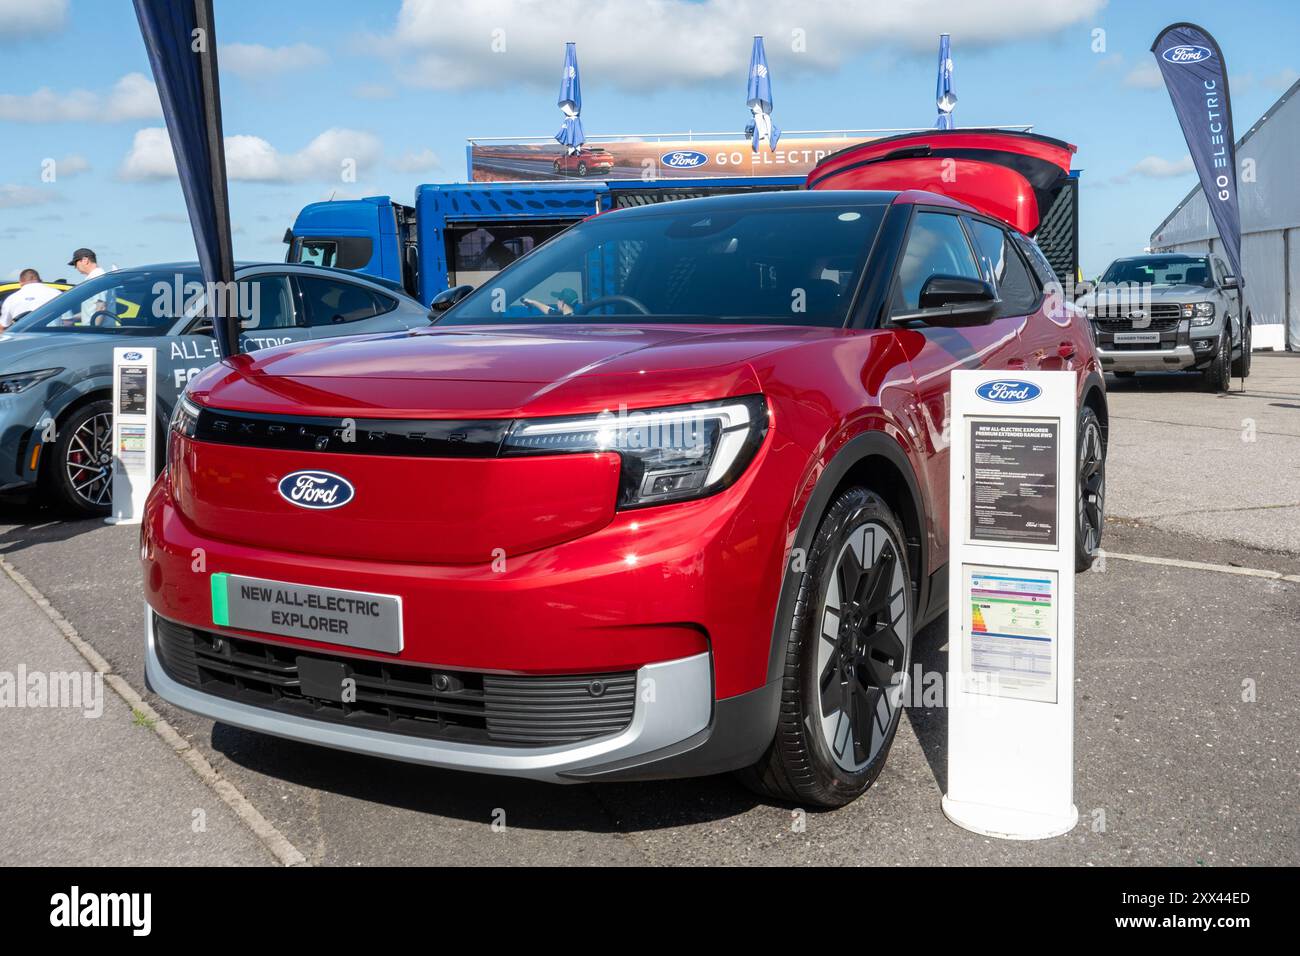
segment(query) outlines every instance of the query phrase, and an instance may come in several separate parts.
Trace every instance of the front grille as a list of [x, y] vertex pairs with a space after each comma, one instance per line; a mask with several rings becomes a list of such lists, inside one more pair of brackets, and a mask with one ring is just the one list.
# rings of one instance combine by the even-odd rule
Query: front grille
[[1148, 324], [1135, 324], [1133, 320], [1127, 317], [1119, 318], [1098, 318], [1094, 320], [1098, 330], [1109, 333], [1135, 331], [1169, 332], [1178, 330], [1179, 317], [1169, 318], [1158, 318], [1153, 315]]
[[[283, 713], [417, 737], [504, 746], [529, 747], [569, 744], [622, 731], [630, 724], [635, 706], [636, 672], [581, 675], [533, 676], [496, 675], [456, 671], [319, 653], [190, 628], [153, 616], [158, 658], [170, 678], [202, 692]], [[355, 682], [355, 700], [345, 702], [304, 694], [301, 660], [333, 664]]]

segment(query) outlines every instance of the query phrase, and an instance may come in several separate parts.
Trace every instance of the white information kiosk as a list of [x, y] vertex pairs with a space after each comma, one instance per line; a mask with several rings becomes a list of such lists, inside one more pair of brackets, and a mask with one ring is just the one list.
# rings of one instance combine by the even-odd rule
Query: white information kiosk
[[112, 524], [132, 524], [140, 522], [145, 501], [155, 477], [156, 385], [155, 375], [156, 348], [114, 348], [113, 383], [113, 447], [112, 512], [105, 522]]
[[1011, 839], [1040, 839], [1068, 832], [1078, 822], [1073, 793], [1074, 636], [1074, 563], [1077, 413], [1075, 372], [1023, 372], [1000, 376], [990, 372], [954, 371], [951, 377], [952, 408], [950, 494], [948, 779], [942, 807], [949, 820], [971, 831]]

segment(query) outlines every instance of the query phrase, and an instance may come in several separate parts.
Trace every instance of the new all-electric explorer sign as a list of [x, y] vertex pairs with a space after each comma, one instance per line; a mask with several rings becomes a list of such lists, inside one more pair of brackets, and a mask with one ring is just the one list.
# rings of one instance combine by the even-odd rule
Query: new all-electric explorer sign
[[348, 591], [246, 577], [215, 572], [211, 578], [213, 624], [244, 630], [274, 634], [391, 653], [402, 650], [401, 599], [397, 596]]

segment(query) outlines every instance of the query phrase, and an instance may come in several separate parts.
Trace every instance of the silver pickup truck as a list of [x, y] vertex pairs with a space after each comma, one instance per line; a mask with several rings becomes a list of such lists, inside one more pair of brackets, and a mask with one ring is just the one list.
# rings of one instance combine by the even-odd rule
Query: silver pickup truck
[[1171, 254], [1130, 256], [1113, 261], [1095, 285], [1087, 287], [1075, 303], [1086, 310], [1094, 331], [1097, 351], [1103, 370], [1124, 377], [1139, 371], [1200, 371], [1209, 390], [1226, 391], [1230, 376], [1248, 376], [1251, 358], [1251, 317], [1242, 300], [1238, 277], [1231, 275], [1218, 256]]

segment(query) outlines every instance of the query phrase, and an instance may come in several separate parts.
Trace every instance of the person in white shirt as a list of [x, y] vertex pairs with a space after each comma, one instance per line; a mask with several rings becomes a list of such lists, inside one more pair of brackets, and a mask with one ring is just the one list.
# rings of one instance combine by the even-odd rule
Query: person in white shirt
[[19, 276], [20, 287], [8, 296], [0, 309], [0, 334], [4, 333], [15, 321], [59, 295], [60, 291], [43, 283], [36, 269], [24, 269]]
[[[105, 274], [105, 270], [99, 266], [95, 252], [88, 248], [83, 247], [76, 250], [68, 264], [73, 267], [84, 277], [83, 281], [89, 281]], [[107, 301], [100, 299], [84, 301], [81, 310], [81, 325], [91, 325], [95, 315], [107, 309]]]

